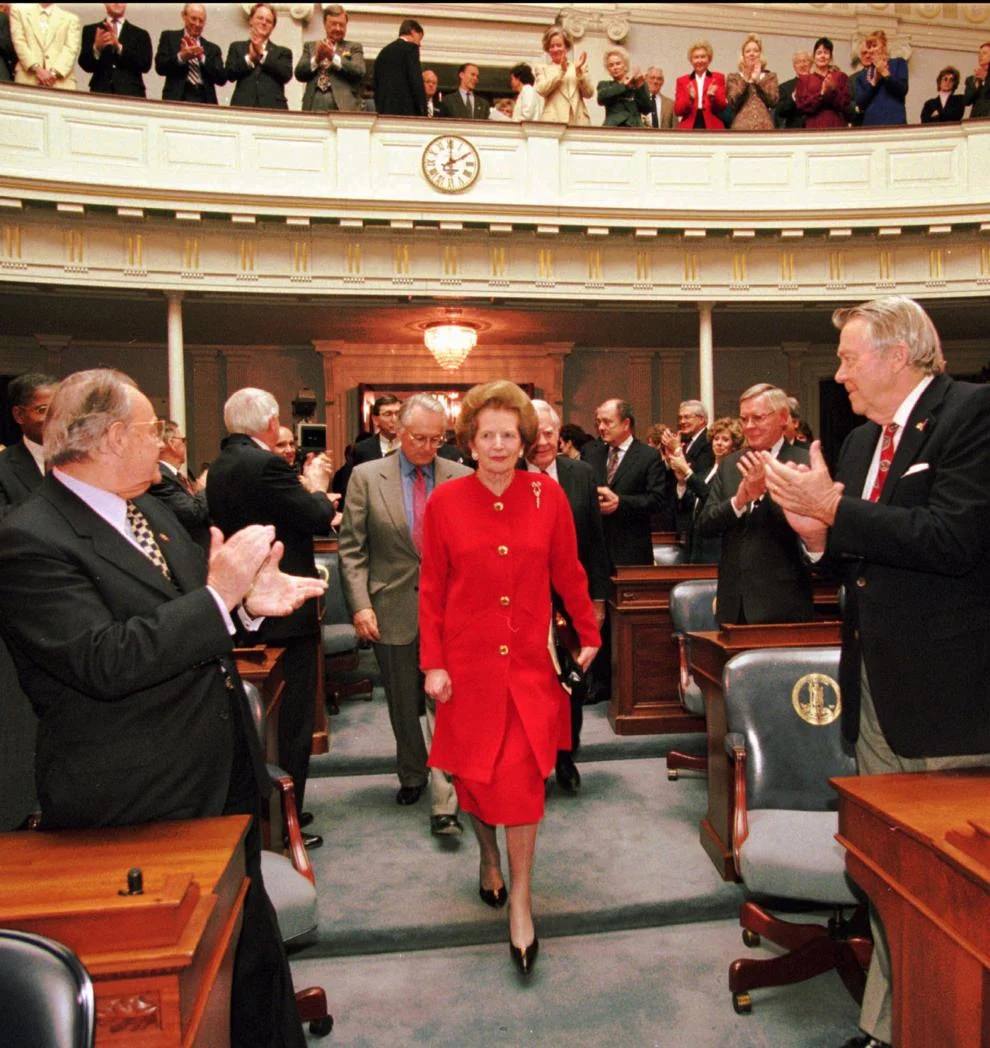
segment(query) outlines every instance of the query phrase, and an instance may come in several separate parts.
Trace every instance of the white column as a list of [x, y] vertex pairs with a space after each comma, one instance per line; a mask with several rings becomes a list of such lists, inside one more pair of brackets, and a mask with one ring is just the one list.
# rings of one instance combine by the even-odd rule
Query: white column
[[709, 418], [714, 418], [713, 335], [712, 320], [713, 303], [705, 302], [699, 302], [699, 385], [700, 391], [699, 398], [705, 406], [708, 412]]
[[182, 433], [187, 435], [184, 360], [184, 348], [182, 314], [182, 292], [167, 292], [168, 383], [169, 397], [169, 417], [176, 422]]

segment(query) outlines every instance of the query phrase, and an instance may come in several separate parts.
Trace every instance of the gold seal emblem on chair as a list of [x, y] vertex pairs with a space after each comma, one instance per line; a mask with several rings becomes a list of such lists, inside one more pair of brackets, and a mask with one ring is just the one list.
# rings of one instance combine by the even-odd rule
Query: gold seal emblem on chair
[[792, 690], [791, 698], [793, 707], [802, 720], [811, 725], [817, 727], [829, 725], [838, 718], [841, 712], [841, 695], [838, 683], [827, 675], [819, 673], [810, 673], [798, 679]]

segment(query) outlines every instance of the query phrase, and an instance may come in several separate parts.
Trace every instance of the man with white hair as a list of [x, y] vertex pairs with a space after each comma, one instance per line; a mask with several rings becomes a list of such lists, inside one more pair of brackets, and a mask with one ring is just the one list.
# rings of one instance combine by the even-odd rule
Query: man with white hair
[[[305, 486], [298, 475], [275, 450], [280, 429], [278, 404], [270, 392], [248, 387], [233, 393], [224, 406], [224, 423], [230, 435], [222, 443], [220, 456], [208, 467], [207, 498], [212, 520], [227, 536], [250, 524], [274, 525], [277, 538], [285, 545], [285, 567], [295, 575], [317, 577], [312, 538], [329, 533], [335, 506], [327, 494], [332, 473], [326, 456], [315, 456], [304, 470]], [[303, 808], [312, 739], [320, 652], [320, 627], [316, 600], [309, 601], [288, 617], [265, 623], [259, 631], [258, 642], [284, 647], [283, 670], [285, 684], [279, 709], [279, 763], [293, 779], [300, 816], [304, 826], [312, 821]], [[309, 832], [303, 836], [308, 847], [319, 847], [323, 839]]]
[[247, 887], [243, 925], [233, 966], [230, 1043], [255, 1048], [305, 1045], [284, 950], [262, 880], [257, 815], [271, 785], [233, 657], [235, 609], [256, 617], [285, 615], [326, 588], [320, 580], [288, 577], [279, 571], [280, 546], [271, 527], [250, 527], [224, 539], [214, 528], [208, 562], [167, 507], [145, 493], [157, 476], [162, 426], [150, 402], [125, 375], [104, 368], [73, 374], [63, 381], [49, 406], [44, 432], [45, 459], [50, 470], [33, 497], [6, 518], [0, 530], [0, 625], [25, 691], [39, 719], [35, 771], [43, 829], [105, 827], [233, 814], [254, 815], [245, 840]]
[[[814, 559], [825, 553], [845, 583], [840, 678], [843, 734], [854, 746], [859, 774], [929, 772], [990, 765], [990, 386], [958, 382], [947, 376], [939, 337], [927, 313], [912, 299], [891, 296], [834, 312], [833, 323], [840, 331], [836, 380], [846, 387], [853, 411], [869, 420], [851, 432], [841, 449], [833, 482], [817, 441], [811, 445], [811, 470], [799, 472], [764, 456], [767, 487]], [[863, 1033], [847, 1042], [848, 1048], [874, 1048], [899, 1042], [906, 1033], [892, 1028], [889, 954], [881, 922], [871, 913], [875, 945], [859, 1020]]]
[[676, 125], [673, 100], [660, 92], [664, 83], [664, 72], [659, 66], [652, 66], [647, 69], [645, 76], [645, 83], [650, 96], [650, 110], [643, 118], [644, 125], [656, 129], [674, 129]]
[[[395, 799], [400, 806], [417, 803], [430, 779], [431, 833], [436, 836], [460, 835], [455, 788], [443, 773], [427, 771], [427, 748], [432, 739], [434, 708], [424, 695], [419, 667], [418, 597], [423, 515], [427, 499], [437, 485], [472, 472], [468, 467], [443, 459], [437, 453], [444, 440], [446, 414], [443, 405], [431, 395], [415, 394], [402, 403], [398, 419], [398, 452], [356, 466], [350, 479], [339, 543], [342, 586], [359, 637], [373, 643], [382, 674], [391, 724], [396, 742], [397, 771], [400, 786]], [[426, 713], [426, 740], [419, 720]]]
[[[603, 625], [610, 571], [593, 471], [587, 463], [558, 454], [561, 420], [554, 407], [544, 400], [532, 400], [538, 419], [537, 436], [527, 455], [527, 467], [530, 472], [544, 473], [559, 483], [565, 492], [573, 514], [578, 546], [578, 556], [588, 578], [589, 595], [592, 599], [599, 628]], [[573, 795], [580, 788], [581, 778], [572, 758], [580, 746], [580, 734], [583, 722], [583, 705], [587, 695], [587, 682], [583, 680], [571, 686], [571, 749], [558, 751], [555, 769], [556, 781], [565, 792]]]

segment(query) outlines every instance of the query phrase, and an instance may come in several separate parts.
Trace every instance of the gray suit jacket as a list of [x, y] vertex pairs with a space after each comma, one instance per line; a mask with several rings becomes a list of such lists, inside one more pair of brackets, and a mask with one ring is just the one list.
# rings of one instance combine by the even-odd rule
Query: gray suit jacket
[[[413, 542], [403, 503], [399, 453], [358, 465], [351, 475], [339, 541], [339, 558], [344, 595], [351, 613], [371, 607], [375, 612], [383, 644], [395, 645], [411, 644], [418, 635], [418, 593], [420, 555]], [[434, 464], [436, 485], [472, 473], [468, 467], [437, 457]]]
[[[342, 39], [338, 48], [341, 58], [341, 66], [339, 70], [331, 66], [326, 70], [331, 86], [331, 91], [337, 109], [343, 111], [355, 111], [361, 108], [361, 83], [366, 71], [362, 44]], [[321, 69], [312, 67], [312, 59], [318, 41], [309, 41], [304, 44], [302, 55], [294, 70], [296, 79], [306, 84], [302, 104], [302, 111], [314, 110], [314, 99], [317, 93], [317, 82]]]

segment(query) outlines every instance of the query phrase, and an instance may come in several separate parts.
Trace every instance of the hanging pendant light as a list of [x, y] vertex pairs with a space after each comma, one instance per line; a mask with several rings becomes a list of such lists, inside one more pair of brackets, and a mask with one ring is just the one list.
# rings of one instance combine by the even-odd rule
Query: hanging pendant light
[[442, 369], [452, 371], [458, 369], [465, 361], [477, 342], [477, 330], [475, 326], [459, 320], [459, 311], [448, 311], [448, 318], [428, 324], [425, 328], [423, 334], [425, 345]]

